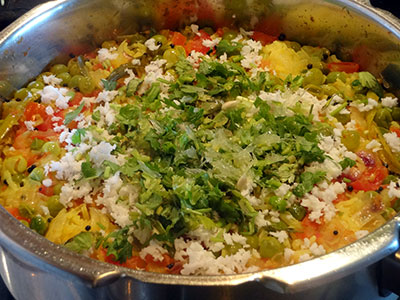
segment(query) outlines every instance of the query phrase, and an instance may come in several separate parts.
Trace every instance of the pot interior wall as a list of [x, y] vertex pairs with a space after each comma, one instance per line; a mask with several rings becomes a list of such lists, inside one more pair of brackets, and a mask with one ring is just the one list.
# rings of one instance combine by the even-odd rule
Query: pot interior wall
[[141, 30], [167, 28], [173, 29], [195, 22], [203, 26], [219, 27], [226, 26], [242, 27], [246, 29], [256, 29], [274, 35], [284, 33], [289, 40], [293, 40], [306, 44], [324, 46], [337, 53], [343, 59], [348, 60], [352, 59], [361, 64], [362, 68], [377, 74], [390, 62], [400, 61], [400, 33], [396, 24], [385, 23], [376, 16], [371, 20], [371, 10], [358, 7], [358, 13], [354, 10], [358, 5], [348, 1], [319, 1], [289, 0], [275, 1], [213, 0], [211, 5], [205, 6], [204, 1], [194, 0], [181, 0], [169, 2], [162, 0], [138, 0], [134, 1], [124, 0], [105, 1], [72, 0], [53, 2], [42, 5], [33, 15], [21, 19], [0, 34], [0, 80], [6, 80], [15, 88], [19, 88], [37, 75], [52, 62], [65, 62], [70, 55], [78, 55], [94, 49], [100, 45], [102, 41], [133, 33]]

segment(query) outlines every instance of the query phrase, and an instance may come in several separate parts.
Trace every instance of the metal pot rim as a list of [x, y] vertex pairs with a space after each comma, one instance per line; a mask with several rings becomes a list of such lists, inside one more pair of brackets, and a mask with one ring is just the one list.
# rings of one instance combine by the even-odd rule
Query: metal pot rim
[[[6, 251], [20, 254], [28, 260], [36, 264], [46, 263], [48, 268], [60, 269], [67, 274], [77, 276], [93, 286], [101, 286], [122, 277], [127, 277], [149, 283], [179, 285], [208, 286], [231, 286], [250, 281], [258, 281], [267, 287], [280, 292], [295, 292], [315, 286], [317, 281], [322, 284], [344, 276], [356, 270], [371, 264], [396, 251], [399, 247], [398, 235], [400, 223], [400, 214], [367, 236], [334, 252], [297, 264], [275, 269], [242, 274], [208, 276], [163, 274], [134, 270], [109, 264], [82, 256], [53, 243], [30, 230], [10, 215], [1, 206], [0, 211], [0, 241]], [[400, 21], [389, 13], [371, 7], [359, 1], [352, 0], [348, 1], [340, 0], [338, 2], [349, 7], [379, 23], [400, 39]], [[10, 36], [22, 28], [28, 23], [39, 19], [55, 10], [61, 9], [69, 0], [53, 1], [40, 5], [27, 13], [0, 33], [0, 44], [5, 42]]]

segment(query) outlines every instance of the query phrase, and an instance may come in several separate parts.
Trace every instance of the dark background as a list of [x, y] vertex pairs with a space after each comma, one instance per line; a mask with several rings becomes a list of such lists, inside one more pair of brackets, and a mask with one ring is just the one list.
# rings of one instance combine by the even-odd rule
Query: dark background
[[[41, 3], [46, 2], [45, 0], [4, 0], [5, 4], [4, 6], [0, 6], [0, 30], [9, 24], [14, 20], [35, 6]], [[385, 9], [392, 12], [395, 15], [400, 18], [400, 2], [397, 0], [392, 1], [384, 0], [370, 0], [371, 4], [374, 6]], [[5, 300], [12, 300], [14, 299], [8, 291], [0, 277], [0, 299]]]

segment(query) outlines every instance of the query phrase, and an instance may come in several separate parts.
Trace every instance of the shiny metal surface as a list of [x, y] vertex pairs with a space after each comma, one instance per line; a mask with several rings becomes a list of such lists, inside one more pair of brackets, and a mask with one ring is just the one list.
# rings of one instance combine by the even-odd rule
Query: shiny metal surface
[[[370, 296], [377, 296], [376, 279], [376, 262], [399, 249], [399, 216], [366, 237], [333, 253], [299, 264], [282, 268], [247, 274], [212, 276], [186, 276], [158, 274], [127, 269], [93, 260], [71, 252], [48, 241], [25, 227], [0, 208], [0, 273], [16, 299], [124, 299], [193, 299], [201, 298], [214, 299], [242, 299], [246, 297], [280, 299], [349, 299], [344, 296], [355, 292], [351, 299], [366, 299]], [[49, 2], [34, 9], [0, 33], [0, 80], [7, 80], [17, 89], [41, 71], [50, 63], [65, 60], [69, 53], [78, 54], [93, 49], [102, 41], [115, 35], [135, 32], [152, 26], [156, 28], [181, 26], [195, 20], [198, 16], [190, 12], [186, 14], [187, 19], [168, 24], [171, 19], [167, 11], [162, 8], [162, 1], [120, 0], [63, 0]], [[351, 58], [361, 64], [363, 68], [378, 74], [388, 63], [400, 61], [400, 21], [389, 14], [373, 9], [363, 2], [337, 0], [323, 1], [288, 0], [260, 1], [222, 1], [216, 1], [215, 20], [209, 20], [204, 16], [196, 21], [200, 24], [219, 26], [242, 26], [248, 29], [259, 21], [264, 21], [263, 28], [266, 32], [276, 34], [284, 32], [288, 38], [304, 43], [325, 46], [338, 53], [344, 58]], [[201, 1], [185, 0], [180, 2], [197, 7], [201, 6]]]

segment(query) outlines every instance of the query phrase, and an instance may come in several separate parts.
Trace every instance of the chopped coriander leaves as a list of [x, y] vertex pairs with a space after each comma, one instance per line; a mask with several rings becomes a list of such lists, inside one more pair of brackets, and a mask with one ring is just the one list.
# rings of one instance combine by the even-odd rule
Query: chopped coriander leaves
[[85, 103], [83, 100], [80, 105], [76, 109], [72, 111], [67, 113], [65, 116], [64, 124], [67, 125], [73, 121], [81, 112], [85, 104]]

